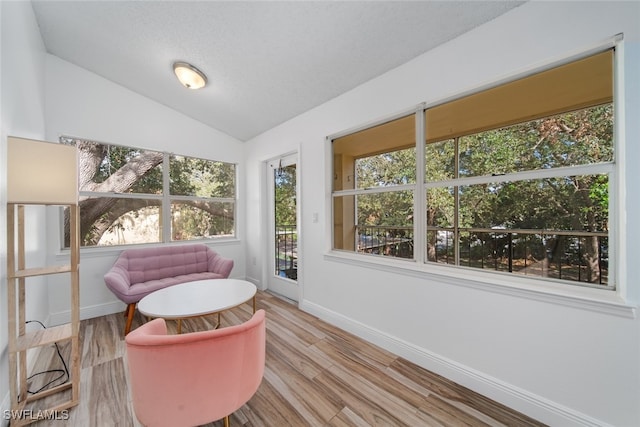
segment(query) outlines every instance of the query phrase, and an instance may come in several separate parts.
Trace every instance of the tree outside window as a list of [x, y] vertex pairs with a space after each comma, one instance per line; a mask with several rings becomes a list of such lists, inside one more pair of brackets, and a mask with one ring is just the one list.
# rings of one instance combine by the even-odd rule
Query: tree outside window
[[[171, 240], [189, 240], [233, 236], [235, 231], [235, 165], [216, 161], [178, 156], [155, 151], [119, 146], [72, 138], [62, 137], [60, 142], [77, 145], [79, 156], [80, 225], [82, 246], [103, 246], [160, 242]], [[68, 227], [65, 227], [65, 247], [68, 247]], [[169, 224], [168, 231], [164, 225]]]
[[[466, 268], [491, 270], [532, 277], [552, 279], [615, 290], [610, 269], [610, 194], [615, 176], [613, 84], [613, 50], [609, 49], [585, 58], [469, 95], [332, 139], [333, 179], [332, 197], [333, 211], [332, 249], [386, 257], [407, 258], [424, 265], [442, 264]], [[423, 161], [417, 162], [417, 153], [424, 154]]]
[[[495, 130], [488, 131], [426, 146], [427, 189], [427, 257], [428, 261], [606, 285], [608, 274], [608, 237], [609, 175], [607, 168], [578, 170], [574, 168], [600, 164], [607, 165], [613, 160], [613, 106], [607, 104]], [[446, 165], [454, 164], [456, 151], [458, 155], [458, 169], [443, 175], [438, 172], [447, 169]]]

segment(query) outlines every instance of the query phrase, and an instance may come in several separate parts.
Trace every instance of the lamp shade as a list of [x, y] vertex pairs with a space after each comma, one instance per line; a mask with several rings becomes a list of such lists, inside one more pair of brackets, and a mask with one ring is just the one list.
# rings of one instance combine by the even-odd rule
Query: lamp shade
[[7, 138], [7, 199], [8, 203], [25, 204], [76, 204], [78, 200], [78, 158], [76, 146], [12, 137]]
[[201, 88], [205, 86], [207, 82], [207, 78], [202, 72], [192, 65], [185, 62], [175, 62], [173, 65], [174, 72], [179, 81], [186, 87], [190, 89], [197, 89]]

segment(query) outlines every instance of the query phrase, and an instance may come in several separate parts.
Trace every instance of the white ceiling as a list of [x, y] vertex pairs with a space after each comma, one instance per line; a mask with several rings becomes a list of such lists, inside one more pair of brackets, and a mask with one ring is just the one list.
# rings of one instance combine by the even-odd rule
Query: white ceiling
[[[34, 1], [32, 3], [45, 46], [48, 52], [244, 141], [333, 98], [521, 4], [513, 1], [252, 1], [87, 1]], [[172, 72], [172, 63], [177, 60], [190, 62], [207, 74], [209, 85], [194, 92], [179, 85]]]

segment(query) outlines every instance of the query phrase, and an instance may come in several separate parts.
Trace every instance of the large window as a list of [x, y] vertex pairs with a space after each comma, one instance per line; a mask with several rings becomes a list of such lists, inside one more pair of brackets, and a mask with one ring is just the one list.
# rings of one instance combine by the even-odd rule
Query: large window
[[427, 266], [434, 264], [489, 270], [613, 289], [614, 283], [610, 269], [612, 250], [609, 214], [615, 179], [613, 84], [613, 49], [445, 103], [422, 109], [413, 114], [332, 139], [333, 167], [333, 249], [389, 257], [408, 258]]
[[[604, 285], [608, 285], [608, 193], [613, 155], [612, 130], [612, 105], [606, 104], [586, 109], [426, 145], [427, 179], [427, 231], [426, 252], [428, 261], [503, 271], [525, 275], [563, 279]], [[428, 171], [441, 169], [447, 165], [459, 165], [442, 178]]]
[[[79, 173], [81, 246], [105, 246], [230, 237], [235, 235], [236, 172], [234, 164], [181, 156], [136, 148], [119, 146], [72, 138], [62, 137], [60, 142], [77, 145], [79, 155]], [[65, 226], [65, 246], [68, 246], [68, 234]]]
[[334, 248], [346, 250], [405, 258], [413, 258], [414, 190], [416, 181], [415, 120], [414, 116], [406, 116], [356, 134], [351, 134], [333, 141], [334, 178], [333, 183], [334, 197], [333, 201], [334, 219]]

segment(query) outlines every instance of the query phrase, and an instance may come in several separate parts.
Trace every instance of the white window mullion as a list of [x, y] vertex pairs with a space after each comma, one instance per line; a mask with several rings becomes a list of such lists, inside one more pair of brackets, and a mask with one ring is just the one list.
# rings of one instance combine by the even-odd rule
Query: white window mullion
[[405, 184], [401, 185], [397, 185], [374, 187], [370, 187], [359, 189], [354, 189], [334, 191], [331, 195], [334, 197], [371, 194], [391, 192], [406, 191], [413, 191], [417, 185], [411, 184]]
[[209, 197], [187, 196], [178, 196], [174, 195], [170, 197], [171, 201], [201, 201], [208, 202], [231, 203], [235, 203], [236, 199], [234, 198], [225, 198]]
[[628, 295], [628, 283], [626, 259], [622, 254], [627, 254], [627, 236], [622, 231], [627, 222], [625, 196], [627, 189], [625, 185], [626, 167], [626, 155], [625, 130], [626, 126], [625, 105], [624, 41], [621, 36], [616, 38], [615, 44], [614, 67], [614, 129], [613, 133], [614, 143], [614, 160], [615, 166], [609, 175], [609, 228], [614, 231], [609, 234], [609, 247], [613, 249], [613, 256], [609, 255], [609, 283], [613, 283], [618, 289], [621, 296], [626, 299]]
[[[453, 240], [454, 248], [454, 255], [455, 265], [460, 266], [460, 186], [453, 186], [454, 196], [454, 236]], [[454, 140], [455, 151], [454, 158], [454, 177], [458, 180], [460, 172], [460, 150], [459, 146], [460, 142], [460, 137], [456, 137]]]
[[424, 105], [416, 113], [416, 184], [414, 194], [414, 260], [419, 263], [426, 263], [426, 189], [425, 185], [426, 177], [425, 143], [426, 139], [426, 126], [424, 112]]
[[163, 166], [162, 170], [163, 174], [163, 192], [161, 216], [162, 220], [161, 237], [161, 241], [166, 243], [171, 242], [171, 209], [170, 186], [170, 154], [165, 153], [163, 159]]
[[104, 192], [81, 191], [79, 193], [80, 197], [95, 198], [101, 198], [103, 197], [108, 198], [137, 199], [161, 200], [163, 196], [158, 194], [136, 193], [126, 193]]
[[606, 173], [612, 173], [615, 166], [613, 162], [602, 162], [602, 163], [552, 168], [527, 171], [523, 171], [489, 176], [488, 175], [458, 178], [436, 181], [432, 181], [425, 184], [426, 188], [450, 187], [455, 186], [464, 186], [502, 182], [509, 182], [533, 179], [555, 178], [560, 177], [587, 175], [592, 175]]

